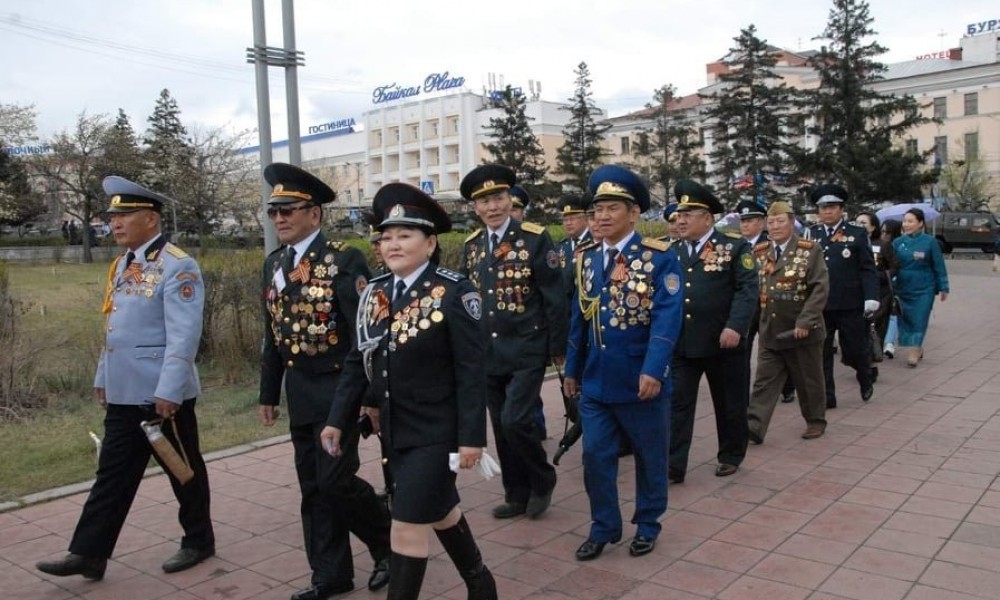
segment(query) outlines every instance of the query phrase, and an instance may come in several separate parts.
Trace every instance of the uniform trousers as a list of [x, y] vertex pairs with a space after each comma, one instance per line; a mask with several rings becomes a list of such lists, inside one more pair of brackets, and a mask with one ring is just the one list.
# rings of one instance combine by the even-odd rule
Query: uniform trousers
[[[751, 381], [752, 371], [751, 367], [752, 353], [754, 343], [759, 331], [759, 310], [752, 321], [747, 338], [747, 350], [745, 356], [746, 362], [745, 379], [748, 392], [747, 397], [749, 403], [749, 391], [751, 388]], [[795, 392], [795, 388], [790, 378], [787, 378], [781, 391], [782, 396], [789, 396]]]
[[349, 533], [354, 533], [370, 550], [375, 560], [387, 557], [389, 553], [389, 517], [385, 504], [378, 499], [371, 485], [356, 475], [359, 465], [358, 446], [359, 432], [357, 426], [345, 432], [341, 442], [342, 455], [335, 459], [323, 450], [319, 436], [326, 423], [319, 422], [290, 427], [296, 469], [301, 495], [300, 509], [307, 559], [312, 568], [312, 584], [339, 584], [352, 581], [354, 574]]
[[579, 404], [580, 419], [586, 433], [583, 437], [583, 459], [585, 486], [590, 503], [592, 522], [589, 539], [599, 543], [615, 542], [622, 537], [622, 522], [617, 485], [620, 444], [623, 436], [629, 440], [633, 448], [636, 473], [635, 510], [631, 522], [637, 525], [637, 535], [656, 539], [661, 529], [659, 519], [667, 508], [667, 448], [669, 444], [670, 420], [670, 394], [661, 394], [658, 398], [645, 401], [613, 403], [582, 395]]
[[872, 385], [870, 338], [867, 331], [863, 310], [831, 310], [823, 312], [826, 331], [826, 337], [823, 350], [823, 368], [825, 380], [825, 393], [828, 403], [837, 401], [834, 378], [834, 357], [833, 340], [835, 332], [839, 331], [838, 338], [844, 364], [856, 370], [856, 378], [862, 391]]
[[506, 502], [527, 503], [531, 495], [544, 495], [552, 490], [556, 482], [555, 470], [548, 462], [546, 453], [542, 445], [542, 437], [536, 419], [536, 407], [545, 373], [545, 365], [537, 367], [516, 370], [506, 375], [487, 375], [487, 404], [501, 468]]
[[675, 354], [672, 363], [673, 390], [669, 464], [670, 470], [680, 473], [686, 473], [693, 434], [699, 384], [703, 373], [707, 379], [714, 408], [718, 442], [717, 461], [721, 463], [739, 466], [745, 457], [748, 443], [747, 430], [747, 407], [749, 398], [748, 377], [743, 370], [747, 368], [746, 347], [742, 345], [737, 348], [725, 350], [714, 356], [692, 358]]
[[770, 349], [762, 345], [758, 351], [757, 369], [748, 412], [749, 431], [758, 435], [761, 440], [765, 437], [779, 394], [786, 379], [790, 378], [796, 389], [801, 413], [807, 424], [825, 428], [825, 387], [822, 375], [823, 340], [819, 339], [787, 349]]
[[176, 447], [182, 445], [194, 474], [193, 479], [183, 486], [169, 472], [155, 453], [140, 425], [142, 421], [158, 419], [153, 405], [130, 405], [108, 404], [104, 420], [104, 432], [96, 479], [84, 506], [69, 547], [69, 552], [91, 558], [105, 559], [110, 558], [151, 456], [164, 468], [179, 504], [178, 517], [184, 532], [181, 542], [181, 548], [213, 549], [215, 544], [214, 532], [210, 517], [210, 496], [206, 466], [200, 452], [194, 398], [181, 404], [174, 417], [177, 427], [177, 436], [169, 421], [162, 425], [163, 435]]

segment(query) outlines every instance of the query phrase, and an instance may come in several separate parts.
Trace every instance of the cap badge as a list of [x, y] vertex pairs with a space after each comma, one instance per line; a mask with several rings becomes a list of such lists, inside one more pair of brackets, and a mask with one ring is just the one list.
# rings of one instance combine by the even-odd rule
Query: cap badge
[[279, 193], [283, 191], [284, 189], [283, 184], [276, 184], [273, 189], [273, 193]]
[[403, 217], [405, 214], [405, 210], [401, 204], [397, 204], [390, 210], [389, 216], [395, 218]]
[[602, 183], [598, 186], [596, 194], [598, 195], [607, 194], [614, 194], [618, 195], [623, 194], [628, 194], [628, 190], [622, 186], [613, 182], [607, 181]]

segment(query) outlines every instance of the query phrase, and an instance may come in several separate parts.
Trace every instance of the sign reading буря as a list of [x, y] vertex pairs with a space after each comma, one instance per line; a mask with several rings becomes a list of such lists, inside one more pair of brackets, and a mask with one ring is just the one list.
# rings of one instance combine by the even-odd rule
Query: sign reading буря
[[377, 87], [373, 91], [372, 99], [373, 105], [411, 97], [418, 96], [421, 92], [428, 93], [442, 91], [462, 86], [466, 83], [464, 77], [452, 77], [447, 71], [443, 73], [432, 73], [426, 77], [422, 86], [404, 87], [394, 83]]

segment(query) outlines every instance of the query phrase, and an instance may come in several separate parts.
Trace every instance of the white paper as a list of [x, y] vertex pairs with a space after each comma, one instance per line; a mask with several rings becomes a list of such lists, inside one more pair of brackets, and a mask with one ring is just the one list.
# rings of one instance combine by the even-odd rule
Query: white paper
[[284, 290], [287, 284], [282, 271], [279, 267], [274, 273], [273, 280], [275, 285], [275, 289], [280, 293]]

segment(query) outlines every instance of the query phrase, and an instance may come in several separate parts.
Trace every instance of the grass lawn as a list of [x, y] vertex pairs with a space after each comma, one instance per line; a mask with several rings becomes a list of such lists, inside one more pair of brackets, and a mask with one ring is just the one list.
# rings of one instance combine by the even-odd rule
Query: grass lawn
[[[103, 321], [100, 306], [108, 264], [61, 264], [31, 265], [12, 263], [7, 265], [13, 295], [27, 305], [19, 323], [20, 330], [31, 339], [36, 350], [32, 361], [37, 370], [39, 388], [49, 399], [49, 406], [22, 421], [0, 423], [0, 501], [12, 500], [26, 494], [93, 478], [96, 464], [94, 446], [87, 431], [103, 436], [103, 412], [92, 399], [92, 382], [101, 343], [100, 333]], [[257, 388], [255, 353], [247, 349], [247, 374], [242, 383], [222, 386], [210, 367], [201, 366], [203, 393], [198, 402], [198, 414], [203, 451], [211, 451], [277, 435], [288, 430], [280, 424], [270, 428], [261, 427], [256, 420]]]

